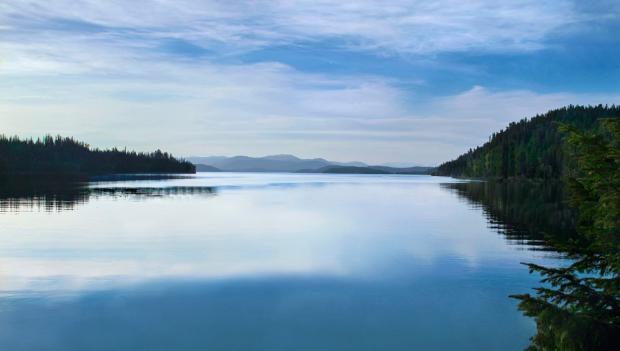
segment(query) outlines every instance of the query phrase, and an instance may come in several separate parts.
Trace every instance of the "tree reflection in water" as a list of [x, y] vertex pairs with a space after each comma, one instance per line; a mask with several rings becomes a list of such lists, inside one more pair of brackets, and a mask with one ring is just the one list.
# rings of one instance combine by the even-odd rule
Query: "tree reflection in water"
[[481, 205], [489, 219], [489, 223], [510, 241], [529, 244], [542, 249], [555, 251], [570, 259], [565, 267], [548, 267], [527, 263], [530, 271], [538, 273], [542, 278], [540, 286], [534, 288], [535, 294], [518, 294], [511, 297], [520, 300], [519, 307], [525, 314], [536, 319], [537, 333], [532, 339], [528, 350], [620, 350], [620, 122], [616, 119], [601, 120], [601, 132], [588, 134], [567, 126], [561, 126], [562, 131], [569, 135], [568, 140], [578, 166], [572, 177], [562, 184], [507, 182], [499, 183], [485, 182], [444, 185], [473, 203]]
[[[86, 203], [93, 197], [130, 197], [146, 199], [152, 197], [182, 195], [214, 195], [216, 190], [212, 187], [197, 186], [142, 187], [112, 186], [108, 187], [104, 186], [90, 187], [89, 183], [58, 179], [47, 180], [37, 179], [23, 179], [5, 179], [0, 182], [0, 212], [37, 211], [41, 210], [50, 212], [72, 210], [78, 205]], [[133, 179], [142, 180], [145, 178], [139, 177]]]

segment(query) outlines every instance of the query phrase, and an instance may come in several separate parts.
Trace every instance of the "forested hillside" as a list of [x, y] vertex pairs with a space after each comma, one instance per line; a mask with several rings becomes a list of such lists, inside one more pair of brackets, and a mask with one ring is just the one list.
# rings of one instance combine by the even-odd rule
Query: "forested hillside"
[[0, 134], [0, 176], [44, 176], [83, 177], [106, 174], [127, 173], [195, 173], [195, 166], [189, 162], [178, 160], [169, 154], [158, 150], [151, 153], [139, 153], [115, 149], [107, 150], [91, 149], [87, 144], [68, 138], [48, 136], [42, 139], [34, 140], [22, 140], [16, 137], [8, 138]]
[[538, 115], [530, 119], [525, 118], [518, 122], [510, 123], [506, 129], [492, 135], [487, 143], [439, 166], [434, 174], [461, 177], [488, 178], [509, 178], [513, 177], [547, 179], [554, 179], [562, 177], [573, 167], [563, 133], [558, 130], [558, 122], [571, 125], [582, 131], [589, 131], [600, 128], [597, 120], [604, 118], [620, 118], [620, 106], [575, 106], [570, 106], [550, 111], [542, 115]]

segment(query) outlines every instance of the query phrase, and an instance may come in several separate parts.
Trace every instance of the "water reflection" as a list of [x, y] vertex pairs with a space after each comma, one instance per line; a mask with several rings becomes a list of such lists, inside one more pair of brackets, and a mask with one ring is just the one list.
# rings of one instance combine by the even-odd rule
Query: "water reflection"
[[561, 182], [540, 182], [520, 181], [498, 182], [489, 181], [485, 182], [474, 181], [460, 183], [442, 184], [442, 187], [455, 192], [474, 207], [482, 210], [488, 221], [489, 228], [505, 237], [508, 243], [531, 250], [554, 251], [549, 242], [549, 238], [556, 242], [565, 241], [575, 235], [575, 212], [567, 205], [567, 190], [565, 184]]
[[[113, 197], [131, 197], [136, 199], [163, 196], [188, 195], [215, 195], [215, 188], [208, 186], [171, 186], [149, 187], [113, 186], [107, 187], [108, 183], [87, 183], [62, 180], [51, 180], [46, 181], [29, 179], [13, 179], [0, 182], [0, 212], [41, 211], [51, 212], [73, 210], [76, 205], [84, 204], [94, 197], [108, 196]], [[129, 178], [125, 177], [118, 178], [119, 180], [130, 181], [173, 179], [180, 179], [177, 177], [146, 176]], [[114, 181], [106, 178], [107, 182]], [[98, 184], [96, 187], [91, 184]]]
[[535, 251], [519, 249], [536, 243], [535, 238], [517, 241], [488, 223], [489, 212], [508, 228], [509, 217], [503, 217], [514, 195], [501, 196], [510, 190], [487, 185], [470, 185], [439, 177], [252, 174], [209, 174], [183, 179], [100, 182], [54, 191], [33, 190], [28, 195], [12, 193], [2, 199], [63, 198], [72, 211], [10, 211], [0, 214], [0, 348], [20, 350], [168, 350], [172, 349], [195, 350], [309, 350], [326, 349], [349, 350], [404, 349], [521, 350], [535, 330], [532, 321], [522, 316], [507, 295], [533, 287], [537, 281], [518, 263], [524, 261], [549, 262], [550, 258]]
[[[443, 258], [475, 267], [485, 260], [505, 260], [517, 264], [521, 259], [532, 258], [529, 254], [517, 255], [506, 243], [516, 249], [544, 250], [543, 233], [550, 233], [558, 223], [570, 224], [565, 208], [555, 198], [562, 192], [549, 186], [539, 189], [524, 185], [483, 183], [438, 183], [449, 179], [430, 177], [381, 177], [277, 175], [224, 175], [160, 180], [150, 178], [89, 183], [25, 183], [0, 192], [0, 210], [20, 215], [1, 218], [4, 229], [0, 236], [5, 291], [28, 289], [47, 291], [98, 287], [126, 282], [175, 277], [215, 278], [281, 274], [307, 274], [369, 276], [399, 276], [402, 271], [399, 267], [407, 262], [418, 268]], [[37, 210], [45, 212], [71, 211], [65, 215], [41, 216]], [[454, 200], [454, 193], [470, 206]], [[212, 200], [216, 191], [223, 195]], [[471, 215], [482, 211], [485, 216]], [[501, 237], [487, 235], [499, 232]]]
[[50, 211], [71, 210], [76, 204], [85, 203], [88, 199], [88, 193], [85, 189], [82, 184], [66, 181], [59, 180], [55, 181], [46, 181], [31, 179], [2, 179], [0, 182], [0, 212], [4, 212], [26, 210], [43, 210]]

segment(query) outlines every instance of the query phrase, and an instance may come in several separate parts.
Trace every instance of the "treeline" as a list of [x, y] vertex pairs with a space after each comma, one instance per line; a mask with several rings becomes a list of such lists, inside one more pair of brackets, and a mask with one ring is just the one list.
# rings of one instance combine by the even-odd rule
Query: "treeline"
[[456, 159], [442, 164], [437, 169], [434, 174], [447, 176], [481, 178], [504, 178], [557, 179], [568, 175], [569, 171], [574, 168], [574, 162], [568, 157], [570, 153], [569, 146], [565, 142], [565, 134], [558, 129], [558, 123], [571, 125], [582, 131], [592, 131], [600, 128], [596, 121], [602, 118], [620, 118], [620, 106], [613, 105], [583, 106], [570, 106], [550, 111], [542, 115], [538, 115], [530, 119], [525, 118], [518, 122], [513, 122], [505, 129], [493, 134], [488, 142], [460, 156]]
[[195, 173], [195, 168], [192, 163], [182, 160], [175, 159], [172, 155], [158, 150], [151, 153], [138, 153], [133, 151], [119, 150], [115, 148], [107, 150], [91, 149], [89, 145], [71, 138], [58, 136], [54, 137], [50, 136], [35, 140], [31, 139], [22, 140], [17, 137], [7, 137], [0, 134], [0, 176], [39, 176], [72, 177], [80, 178], [108, 174], [149, 173]]
[[575, 351], [598, 350], [620, 350], [620, 118], [602, 118], [596, 124], [596, 130], [588, 131], [566, 124], [560, 126], [567, 148], [567, 155], [574, 164], [574, 169], [561, 181], [502, 181], [468, 182], [443, 185], [483, 208], [490, 225], [510, 241], [522, 242], [558, 252], [564, 259], [549, 267], [529, 263], [527, 268], [541, 276], [541, 283], [530, 292], [510, 295], [519, 300], [519, 310], [536, 321], [537, 331], [526, 351], [554, 350]]
[[578, 235], [567, 241], [550, 238], [551, 243], [569, 259], [566, 265], [547, 267], [531, 263], [527, 264], [531, 272], [535, 272], [541, 276], [541, 286], [537, 287], [534, 294], [519, 294], [511, 296], [520, 300], [519, 307], [525, 315], [535, 318], [537, 325], [537, 331], [528, 350], [563, 350], [570, 351], [593, 350], [620, 350], [620, 119], [616, 118], [601, 119], [597, 132], [584, 132], [579, 128], [564, 124], [560, 129], [566, 136], [566, 143], [571, 146], [571, 157], [575, 162], [576, 174], [568, 177], [569, 203], [576, 212], [576, 227]]

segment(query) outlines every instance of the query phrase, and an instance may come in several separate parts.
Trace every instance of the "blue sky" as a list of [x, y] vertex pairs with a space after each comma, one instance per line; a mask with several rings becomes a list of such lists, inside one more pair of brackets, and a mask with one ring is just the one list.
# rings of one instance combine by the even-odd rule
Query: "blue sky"
[[322, 157], [339, 161], [400, 162], [434, 165], [487, 140], [488, 135], [515, 120], [569, 104], [620, 104], [620, 4], [616, 1], [497, 1], [485, 0], [463, 1], [240, 1], [156, 0], [133, 1], [63, 0], [27, 1], [10, 0], [0, 3], [0, 132], [32, 137], [47, 133], [73, 135], [98, 147], [121, 146], [140, 150], [165, 149], [181, 156], [291, 153], [304, 157]]

